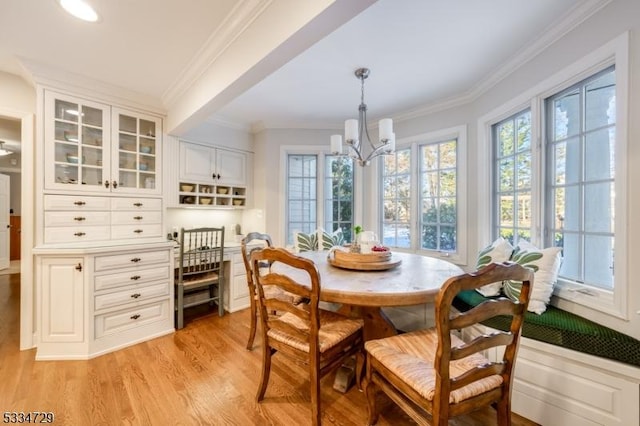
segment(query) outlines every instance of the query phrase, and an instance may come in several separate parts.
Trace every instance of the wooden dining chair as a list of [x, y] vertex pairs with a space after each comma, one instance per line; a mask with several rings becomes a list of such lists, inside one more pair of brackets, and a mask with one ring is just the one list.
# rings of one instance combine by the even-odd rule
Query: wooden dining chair
[[[449, 418], [470, 412], [488, 405], [495, 405], [499, 425], [511, 425], [510, 399], [512, 384], [512, 376], [521, 329], [533, 281], [533, 271], [514, 263], [492, 263], [477, 272], [459, 275], [446, 281], [436, 299], [436, 327], [381, 339], [368, 341], [365, 345], [366, 353], [366, 393], [369, 413], [368, 424], [376, 424], [379, 415], [376, 404], [376, 393], [381, 390], [419, 424], [447, 425]], [[484, 285], [505, 280], [522, 281], [522, 289], [518, 301], [502, 298], [486, 301], [464, 313], [454, 313], [451, 305], [454, 298], [460, 291], [479, 288]], [[509, 333], [497, 330], [481, 335], [466, 343], [456, 336], [455, 332], [496, 316], [511, 317]], [[500, 362], [491, 362], [480, 353], [493, 347], [504, 347], [504, 355]]]
[[[258, 402], [263, 400], [268, 385], [273, 355], [277, 352], [308, 368], [309, 374], [312, 415], [312, 425], [321, 425], [320, 379], [343, 363], [348, 358], [362, 351], [363, 339], [363, 320], [353, 319], [331, 311], [327, 311], [319, 308], [321, 281], [318, 271], [313, 261], [295, 255], [281, 248], [266, 248], [252, 252], [251, 257], [254, 280], [258, 295], [258, 302], [263, 339], [263, 362], [260, 382], [256, 398]], [[309, 299], [309, 303], [297, 305], [291, 302], [275, 298], [267, 298], [265, 290], [266, 286], [276, 286], [282, 290]], [[282, 263], [290, 273], [285, 274], [268, 271], [260, 273], [259, 268], [262, 263], [274, 264]], [[271, 315], [275, 310], [280, 315]]]
[[[257, 295], [255, 286], [253, 280], [253, 271], [250, 259], [251, 251], [248, 247], [249, 244], [255, 241], [262, 241], [266, 247], [272, 247], [273, 245], [271, 237], [267, 234], [256, 232], [251, 232], [244, 237], [241, 242], [241, 250], [243, 261], [245, 266], [250, 302], [250, 330], [247, 345], [247, 350], [252, 350], [256, 332], [257, 324], [257, 314], [258, 309], [257, 304]], [[259, 249], [257, 247], [252, 250]]]

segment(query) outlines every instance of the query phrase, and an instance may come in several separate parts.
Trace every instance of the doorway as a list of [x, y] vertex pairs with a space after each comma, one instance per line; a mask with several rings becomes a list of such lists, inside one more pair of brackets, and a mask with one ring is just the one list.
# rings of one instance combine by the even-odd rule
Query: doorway
[[[29, 224], [34, 223], [34, 207], [33, 203], [34, 189], [33, 163], [34, 157], [33, 148], [34, 142], [35, 118], [34, 114], [0, 107], [0, 140], [7, 141], [3, 148], [13, 153], [0, 157], [0, 172], [12, 174], [11, 207], [15, 216], [21, 216], [20, 220], [21, 224]], [[34, 229], [31, 225], [24, 228], [21, 225], [18, 231], [20, 244], [20, 259], [12, 276], [20, 280], [20, 350], [29, 349], [35, 347], [35, 326], [34, 322], [35, 292], [32, 253]]]

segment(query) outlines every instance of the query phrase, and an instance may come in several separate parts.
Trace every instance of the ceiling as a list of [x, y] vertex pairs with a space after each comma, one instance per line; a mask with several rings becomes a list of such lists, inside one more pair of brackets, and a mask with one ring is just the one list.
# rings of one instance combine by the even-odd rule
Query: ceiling
[[[372, 73], [365, 83], [365, 97], [370, 117], [399, 116], [439, 105], [472, 99], [543, 47], [608, 0], [379, 0], [215, 112], [213, 119], [243, 127], [293, 127], [332, 128], [341, 127], [343, 119], [357, 116], [361, 85], [352, 72], [359, 67], [369, 67]], [[89, 0], [102, 16], [98, 24], [83, 23], [66, 14], [55, 0], [3, 0], [0, 4], [0, 70], [16, 74], [24, 73], [20, 60], [33, 61], [137, 92], [162, 101], [184, 75], [207, 43], [215, 39], [220, 29], [233, 23], [239, 7], [254, 0], [135, 0]], [[271, 0], [284, 3], [298, 0]]]

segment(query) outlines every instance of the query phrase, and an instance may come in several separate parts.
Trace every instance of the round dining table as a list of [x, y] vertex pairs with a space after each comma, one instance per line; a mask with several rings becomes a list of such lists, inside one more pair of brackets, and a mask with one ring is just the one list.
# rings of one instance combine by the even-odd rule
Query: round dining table
[[[441, 287], [449, 278], [462, 274], [463, 270], [456, 265], [443, 259], [433, 258], [409, 253], [393, 252], [390, 263], [399, 263], [390, 269], [365, 271], [333, 266], [330, 261], [331, 252], [323, 251], [298, 252], [299, 256], [312, 260], [319, 271], [321, 285], [320, 300], [340, 304], [339, 312], [364, 319], [364, 340], [386, 337], [397, 334], [397, 330], [381, 309], [382, 307], [414, 305], [433, 302]], [[296, 276], [297, 280], [304, 279], [300, 276]]]

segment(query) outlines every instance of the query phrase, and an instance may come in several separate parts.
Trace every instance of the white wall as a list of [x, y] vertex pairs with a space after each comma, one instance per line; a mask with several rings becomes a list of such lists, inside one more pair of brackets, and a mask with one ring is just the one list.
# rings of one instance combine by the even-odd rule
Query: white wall
[[253, 151], [253, 143], [251, 135], [247, 129], [239, 129], [208, 121], [190, 130], [179, 138], [185, 140], [235, 149], [245, 151]]
[[282, 209], [285, 192], [281, 182], [286, 171], [280, 168], [281, 146], [329, 146], [330, 135], [342, 132], [338, 130], [274, 129], [267, 129], [255, 135], [255, 153], [254, 160], [256, 165], [254, 171], [254, 204], [256, 208], [263, 208], [265, 231], [270, 234], [275, 245], [285, 245], [284, 226], [284, 213]]
[[36, 94], [35, 89], [26, 83], [21, 77], [0, 71], [0, 108], [4, 108], [22, 113], [35, 113], [36, 107]]
[[[628, 216], [631, 220], [628, 226], [629, 254], [630, 264], [627, 276], [633, 279], [640, 274], [640, 265], [632, 261], [640, 256], [640, 220], [634, 218], [640, 217], [640, 192], [632, 185], [640, 179], [640, 119], [640, 60], [640, 2], [636, 0], [615, 0], [589, 19], [578, 26], [470, 104], [416, 118], [401, 121], [397, 120], [394, 125], [397, 139], [464, 124], [468, 125], [468, 174], [470, 182], [468, 204], [470, 213], [477, 206], [479, 194], [474, 190], [478, 164], [472, 160], [477, 157], [477, 120], [490, 111], [506, 103], [627, 30], [631, 31], [630, 48], [630, 97], [628, 128], [628, 167], [629, 171]], [[331, 131], [295, 130], [265, 130], [256, 136], [256, 164], [260, 170], [260, 176], [256, 175], [256, 193], [263, 193], [255, 199], [264, 205], [266, 232], [278, 237], [282, 235], [283, 218], [279, 217], [284, 189], [280, 187], [279, 177], [284, 171], [280, 169], [280, 145], [328, 145]], [[640, 285], [635, 285], [635, 281], [629, 287], [628, 309], [632, 316], [628, 322], [576, 305], [562, 304], [563, 308], [640, 339]], [[470, 214], [468, 219], [469, 253], [476, 253], [479, 247], [487, 242], [477, 242], [478, 226], [485, 225], [478, 223], [475, 215]], [[469, 263], [476, 257], [468, 255]]]

